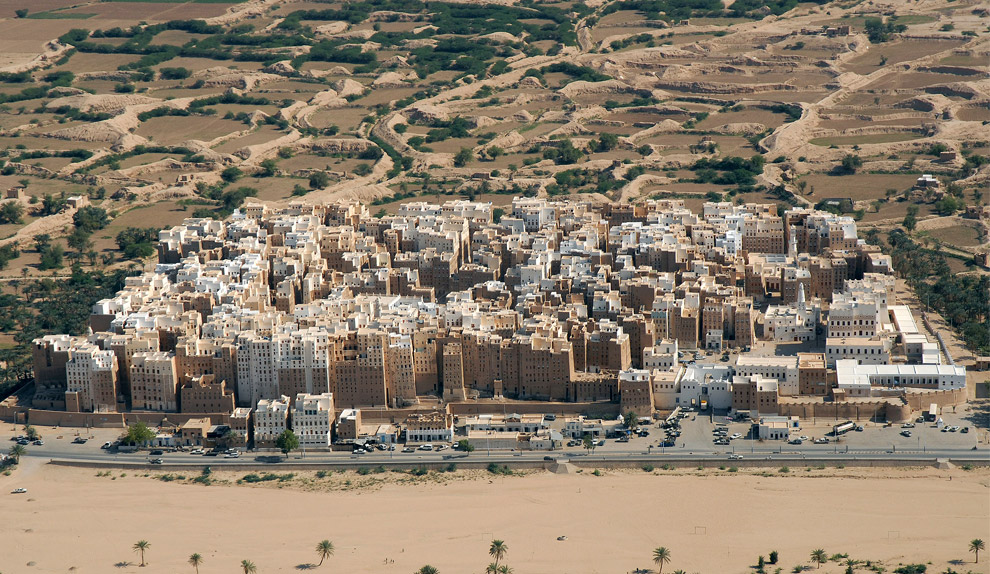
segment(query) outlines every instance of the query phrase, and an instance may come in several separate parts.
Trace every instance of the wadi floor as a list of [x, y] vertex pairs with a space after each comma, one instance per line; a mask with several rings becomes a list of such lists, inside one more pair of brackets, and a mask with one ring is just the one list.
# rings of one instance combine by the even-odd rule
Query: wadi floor
[[[751, 573], [759, 555], [778, 550], [783, 573], [805, 564], [814, 548], [860, 560], [882, 561], [890, 573], [900, 564], [927, 563], [929, 572], [990, 572], [990, 556], [975, 565], [966, 545], [974, 538], [990, 539], [990, 472], [983, 470], [793, 468], [784, 476], [776, 469], [742, 469], [737, 473], [685, 470], [624, 470], [559, 476], [541, 472], [520, 476], [493, 477], [480, 470], [415, 477], [391, 473], [363, 476], [350, 472], [319, 478], [312, 473], [299, 473], [291, 481], [238, 486], [239, 474], [215, 473], [213, 486], [155, 479], [162, 473], [145, 476], [115, 471], [96, 477], [97, 470], [58, 467], [28, 460], [10, 476], [0, 476], [3, 500], [0, 524], [0, 572], [155, 573], [193, 572], [185, 560], [196, 551], [205, 558], [201, 573], [238, 572], [241, 559], [255, 562], [259, 574], [305, 570], [318, 561], [312, 548], [325, 537], [336, 544], [336, 553], [319, 571], [357, 573], [411, 573], [428, 563], [444, 574], [482, 572], [489, 561], [486, 548], [493, 538], [505, 539], [509, 549], [505, 562], [517, 573], [623, 573], [652, 566], [651, 551], [659, 545], [671, 549], [673, 560], [663, 571], [714, 573]], [[144, 569], [130, 547], [141, 538], [151, 543]], [[831, 561], [815, 572], [844, 573], [845, 566]], [[29, 489], [27, 494], [5, 494], [17, 486]]]

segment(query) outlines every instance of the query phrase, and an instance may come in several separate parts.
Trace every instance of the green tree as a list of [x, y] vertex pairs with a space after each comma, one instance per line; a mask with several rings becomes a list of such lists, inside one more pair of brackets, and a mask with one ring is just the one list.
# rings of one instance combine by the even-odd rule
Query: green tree
[[493, 562], [494, 563], [491, 563], [486, 567], [485, 574], [498, 574], [498, 564]]
[[907, 213], [902, 223], [904, 227], [910, 231], [914, 230], [916, 226], [917, 222], [917, 215], [919, 211], [918, 206], [914, 205], [910, 205], [907, 209]]
[[141, 561], [140, 567], [145, 567], [145, 553], [151, 546], [149, 542], [145, 540], [140, 540], [134, 544], [132, 548], [135, 552], [140, 553]]
[[314, 171], [309, 178], [309, 186], [313, 189], [319, 189], [327, 187], [330, 183], [330, 178], [324, 171]]
[[634, 430], [638, 427], [638, 416], [634, 411], [630, 410], [626, 414], [624, 418], [627, 428]]
[[613, 133], [602, 133], [598, 140], [594, 145], [595, 152], [605, 152], [610, 151], [618, 145], [618, 136]]
[[985, 549], [985, 542], [981, 539], [973, 539], [969, 544], [969, 551], [975, 553], [975, 562], [978, 564], [979, 552]]
[[25, 425], [24, 430], [25, 434], [29, 440], [33, 441], [39, 439], [40, 437], [37, 431], [34, 427], [30, 425]]
[[45, 270], [61, 268], [63, 265], [64, 250], [59, 244], [51, 246], [41, 253], [41, 257], [39, 265], [39, 270]]
[[198, 553], [193, 553], [188, 559], [188, 563], [195, 568], [197, 574], [199, 574], [199, 567], [204, 561], [202, 556]]
[[438, 574], [438, 569], [430, 565], [425, 565], [419, 569], [415, 574]]
[[320, 557], [320, 562], [318, 566], [321, 566], [325, 559], [330, 557], [334, 555], [335, 549], [334, 545], [331, 541], [327, 540], [323, 540], [317, 544], [315, 549], [317, 553]]
[[90, 233], [103, 228], [109, 224], [109, 218], [107, 213], [103, 208], [92, 206], [84, 206], [77, 210], [73, 215], [73, 222], [76, 228]]
[[55, 197], [50, 194], [46, 194], [43, 198], [41, 207], [39, 211], [40, 216], [57, 214], [63, 210], [67, 203], [64, 197]]
[[590, 452], [593, 452], [595, 448], [595, 442], [590, 433], [585, 433], [582, 439], [582, 444], [584, 449]]
[[504, 565], [499, 566], [498, 570], [498, 574], [513, 574], [513, 569], [507, 565], [502, 564]]
[[19, 444], [15, 444], [10, 448], [9, 453], [10, 457], [14, 459], [15, 464], [19, 463], [20, 457], [26, 455], [26, 450], [23, 446]]
[[78, 227], [66, 238], [66, 242], [69, 247], [81, 254], [92, 246], [92, 242], [90, 241], [91, 233], [83, 228]]
[[454, 157], [453, 163], [455, 167], [463, 167], [475, 159], [474, 152], [470, 148], [464, 147], [459, 150], [459, 151]]
[[862, 160], [858, 155], [848, 154], [842, 158], [840, 172], [846, 174], [854, 174], [863, 164]]
[[257, 568], [255, 564], [249, 560], [244, 559], [246, 560], [242, 560], [241, 565], [240, 565], [243, 571], [243, 574], [254, 574], [257, 572]]
[[769, 553], [769, 563], [772, 564], [777, 564], [779, 558], [779, 554], [778, 551], [774, 550]]
[[508, 548], [505, 542], [499, 539], [495, 539], [490, 543], [489, 555], [493, 557], [497, 567], [498, 564], [507, 552]]
[[458, 441], [457, 448], [463, 452], [474, 452], [475, 448], [467, 439], [463, 439]]
[[661, 546], [653, 550], [653, 562], [659, 566], [659, 574], [662, 574], [663, 565], [670, 562], [671, 558], [671, 553], [669, 549]]
[[25, 8], [23, 8], [15, 10], [15, 15], [19, 18], [25, 18], [28, 16], [29, 10]]
[[267, 159], [262, 161], [259, 165], [262, 170], [260, 177], [271, 177], [277, 175], [277, 162], [273, 159]]
[[229, 183], [235, 182], [242, 177], [243, 173], [240, 169], [234, 166], [232, 166], [225, 169], [221, 172], [221, 178], [225, 181]]
[[287, 429], [278, 436], [275, 443], [282, 453], [287, 457], [290, 452], [299, 448], [300, 445], [297, 436], [292, 431]]
[[21, 223], [24, 210], [23, 205], [18, 202], [15, 201], [11, 202], [7, 202], [0, 205], [0, 224]]
[[819, 569], [821, 564], [827, 562], [828, 558], [826, 552], [822, 549], [817, 549], [812, 551], [810, 555], [810, 560], [817, 563]]
[[130, 445], [142, 445], [151, 441], [155, 438], [155, 432], [148, 427], [144, 422], [139, 421], [129, 427], [127, 432], [122, 440], [123, 443]]
[[45, 251], [51, 244], [51, 236], [48, 234], [39, 234], [32, 237], [34, 238], [36, 250], [40, 253]]

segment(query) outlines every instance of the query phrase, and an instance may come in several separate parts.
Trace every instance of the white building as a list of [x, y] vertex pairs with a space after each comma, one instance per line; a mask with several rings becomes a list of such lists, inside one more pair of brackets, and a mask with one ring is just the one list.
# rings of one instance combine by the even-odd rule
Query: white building
[[747, 355], [739, 355], [735, 369], [736, 375], [747, 376], [758, 374], [769, 379], [775, 379], [779, 382], [779, 395], [799, 395], [798, 359], [796, 356], [762, 357]]
[[334, 406], [332, 393], [323, 393], [318, 395], [298, 393], [295, 400], [291, 423], [293, 431], [298, 438], [301, 446], [312, 447], [328, 447], [331, 443], [331, 430], [334, 420]]
[[791, 305], [773, 305], [769, 307], [764, 318], [765, 329], [764, 333], [767, 339], [777, 342], [811, 341], [816, 339], [816, 331], [820, 316], [821, 309], [820, 302], [816, 299], [809, 305], [805, 300], [804, 285], [800, 284], [797, 304]]
[[947, 390], [966, 388], [966, 371], [964, 367], [949, 365], [859, 365], [854, 359], [838, 360], [836, 366], [837, 388], [846, 389], [849, 396], [857, 396], [856, 390], [866, 383], [873, 387], [913, 388]]
[[704, 400], [712, 409], [729, 409], [732, 405], [731, 378], [732, 369], [725, 365], [697, 364], [685, 369], [680, 379], [675, 399], [675, 406], [688, 407], [700, 407]]
[[884, 315], [883, 310], [885, 305], [873, 297], [867, 296], [856, 297], [843, 293], [837, 293], [833, 297], [828, 316], [828, 337], [874, 337], [878, 332]]
[[277, 399], [262, 399], [258, 401], [254, 414], [254, 439], [256, 443], [267, 443], [274, 442], [282, 432], [288, 429], [288, 417], [290, 401], [289, 397], [284, 395]]
[[666, 339], [653, 346], [645, 347], [643, 351], [643, 369], [651, 371], [656, 369], [665, 370], [671, 370], [676, 368], [678, 364], [678, 345], [677, 340]]
[[883, 365], [890, 362], [891, 341], [887, 338], [847, 337], [849, 338], [829, 337], [826, 341], [826, 361], [829, 366], [835, 365], [837, 361], [847, 359], [857, 360], [861, 364]]

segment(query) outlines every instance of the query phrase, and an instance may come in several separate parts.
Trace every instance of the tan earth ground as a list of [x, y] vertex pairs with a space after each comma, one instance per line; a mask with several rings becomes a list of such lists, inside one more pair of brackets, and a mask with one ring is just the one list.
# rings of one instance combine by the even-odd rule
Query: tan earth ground
[[[491, 538], [504, 538], [509, 548], [505, 561], [518, 573], [621, 573], [652, 567], [651, 550], [663, 544], [673, 552], [667, 572], [750, 573], [758, 555], [778, 549], [783, 573], [808, 563], [809, 552], [817, 547], [858, 560], [882, 560], [889, 573], [901, 563], [929, 563], [928, 572], [990, 572], [990, 559], [974, 564], [966, 546], [972, 538], [990, 539], [990, 474], [986, 470], [884, 469], [795, 469], [783, 476], [775, 469], [744, 469], [737, 473], [685, 470], [644, 472], [635, 470], [558, 475], [540, 472], [521, 477], [490, 477], [482, 470], [415, 478], [391, 473], [361, 477], [352, 471], [321, 479], [309, 472], [286, 483], [269, 482], [262, 486], [180, 484], [118, 471], [97, 478], [97, 470], [60, 468], [27, 461], [22, 469], [0, 480], [0, 488], [27, 487], [27, 495], [7, 495], [0, 523], [0, 566], [3, 572], [156, 573], [192, 572], [185, 559], [195, 551], [206, 558], [200, 572], [238, 572], [241, 559], [254, 561], [260, 574], [308, 569], [318, 540], [330, 538], [337, 552], [319, 571], [357, 573], [412, 572], [429, 563], [443, 574], [481, 572], [488, 563], [487, 548]], [[130, 547], [141, 538], [151, 543], [144, 569]], [[831, 561], [814, 572], [843, 573], [845, 566]], [[240, 475], [217, 473], [220, 480], [235, 481]]]

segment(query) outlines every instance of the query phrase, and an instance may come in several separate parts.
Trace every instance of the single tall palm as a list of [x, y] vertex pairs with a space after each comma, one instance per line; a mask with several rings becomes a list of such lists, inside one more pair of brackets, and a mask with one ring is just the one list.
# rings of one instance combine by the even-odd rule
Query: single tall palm
[[26, 453], [26, 449], [21, 444], [16, 444], [11, 447], [9, 451], [10, 456], [14, 458], [15, 463], [19, 463], [19, 459]]
[[496, 567], [500, 561], [505, 555], [508, 549], [507, 544], [502, 540], [496, 539], [491, 542], [489, 553], [495, 560]]
[[816, 562], [820, 569], [821, 564], [827, 562], [827, 555], [823, 549], [817, 549], [811, 552], [810, 560]]
[[434, 567], [430, 565], [425, 565], [419, 569], [416, 574], [438, 574], [438, 570]]
[[203, 557], [198, 553], [194, 553], [188, 558], [188, 563], [195, 568], [197, 574], [199, 574], [199, 569], [198, 571], [199, 566], [203, 563]]
[[665, 547], [657, 547], [653, 552], [653, 560], [655, 564], [659, 566], [659, 573], [662, 574], [662, 569], [664, 564], [669, 563], [671, 559], [671, 554], [670, 550]]
[[975, 553], [975, 562], [978, 563], [979, 556], [979, 552], [985, 549], [985, 542], [981, 539], [975, 539], [970, 542], [969, 547], [969, 551]]
[[135, 552], [139, 552], [141, 557], [141, 562], [140, 566], [143, 567], [145, 566], [145, 551], [150, 548], [150, 543], [145, 540], [141, 540], [134, 544], [132, 548]]
[[248, 560], [242, 560], [241, 565], [244, 574], [254, 574], [258, 571], [254, 563]]
[[316, 549], [317, 554], [320, 556], [320, 562], [318, 566], [321, 566], [325, 559], [329, 557], [334, 555], [335, 549], [334, 545], [331, 541], [327, 540], [323, 540], [317, 544]]

